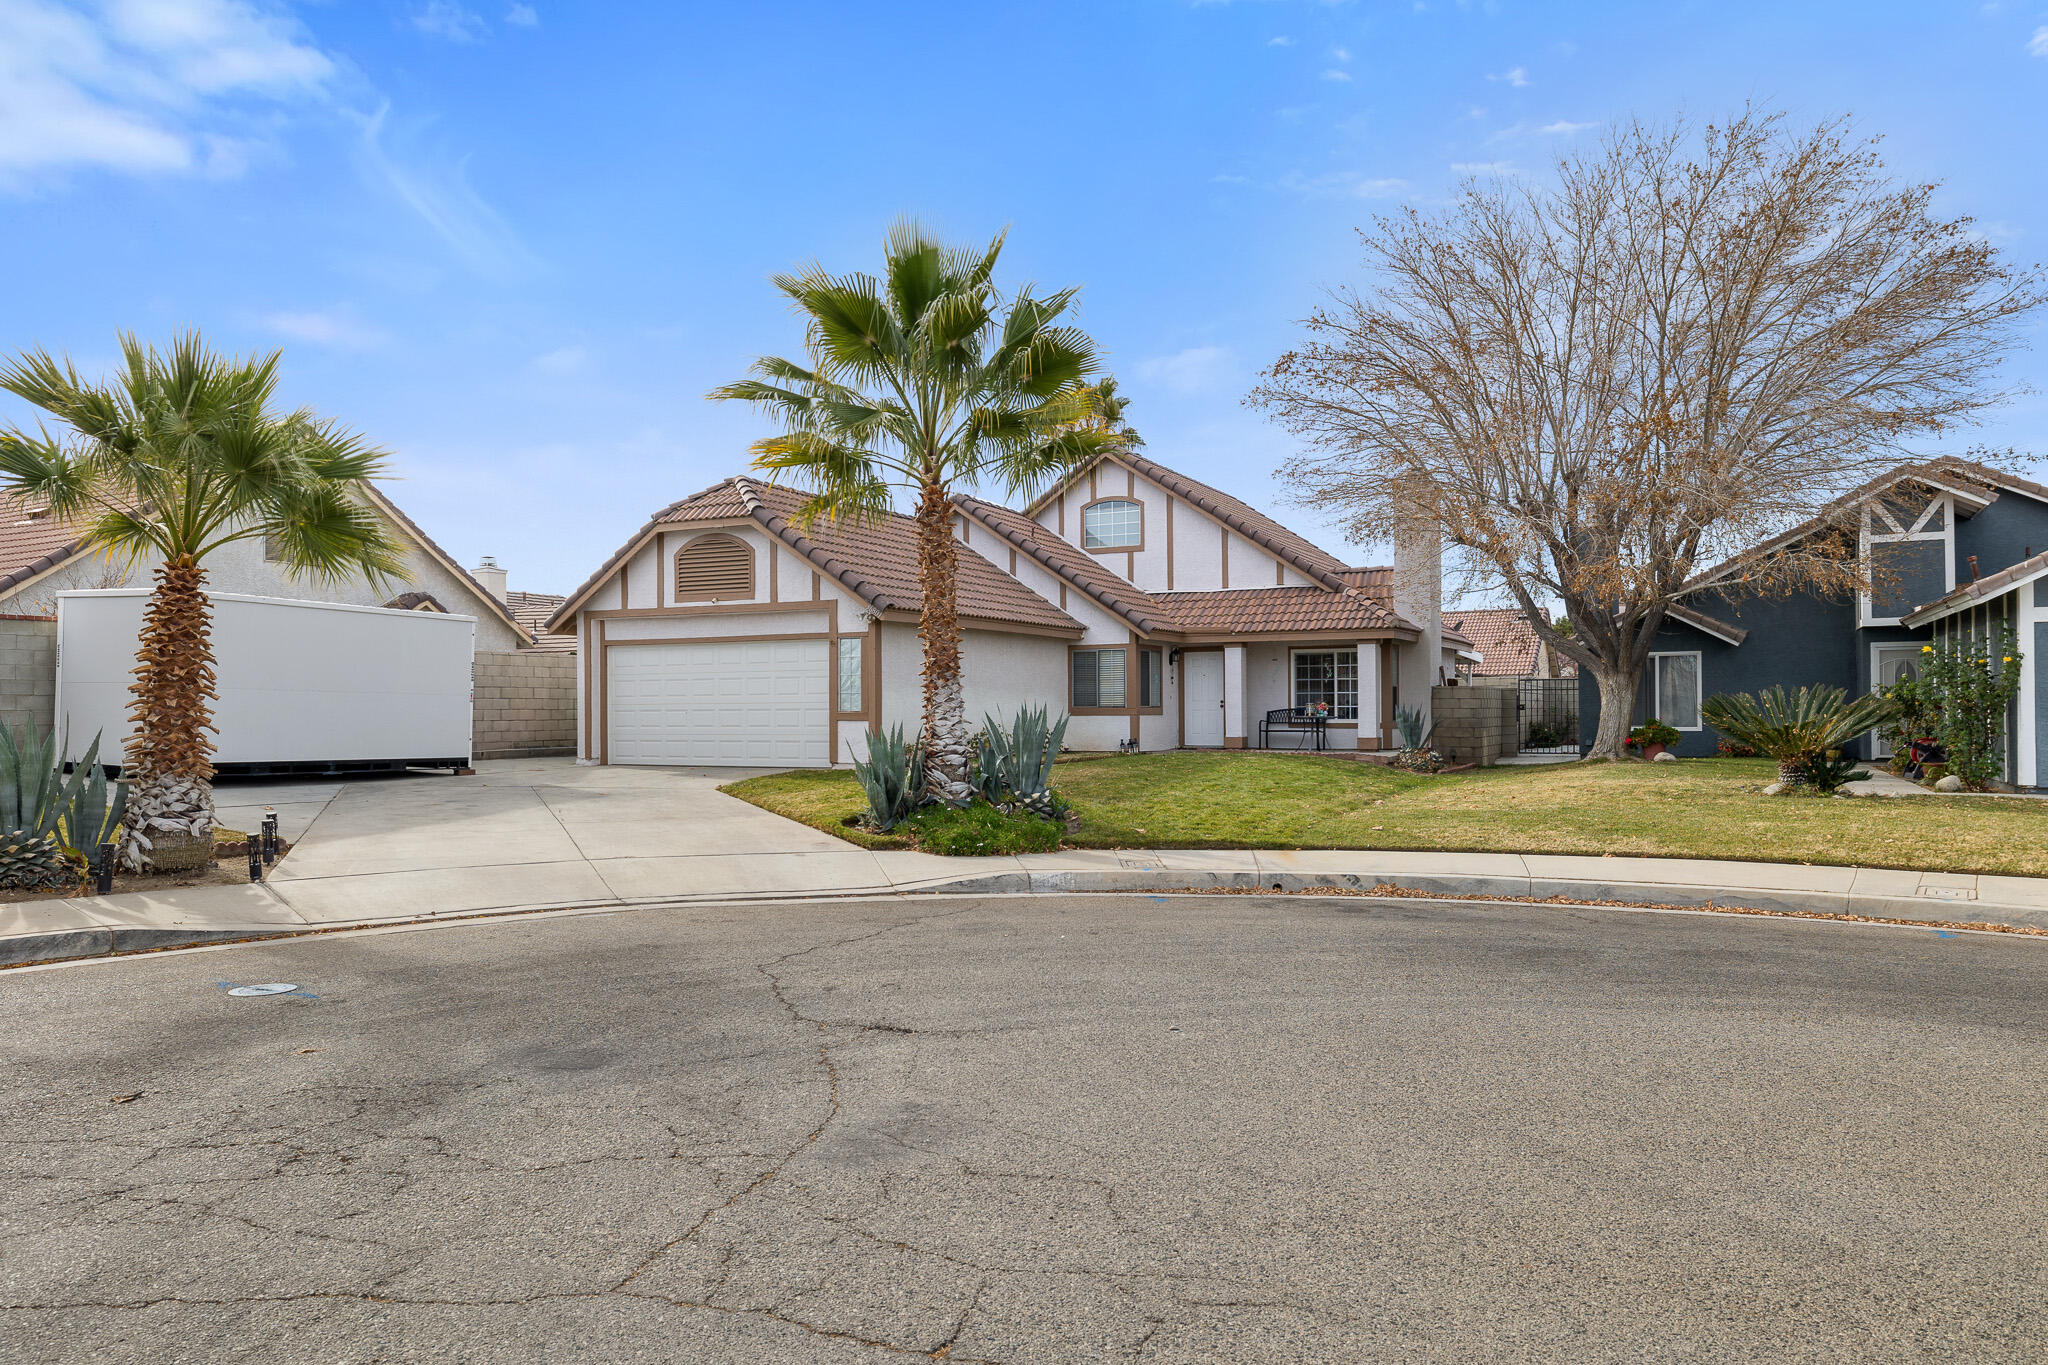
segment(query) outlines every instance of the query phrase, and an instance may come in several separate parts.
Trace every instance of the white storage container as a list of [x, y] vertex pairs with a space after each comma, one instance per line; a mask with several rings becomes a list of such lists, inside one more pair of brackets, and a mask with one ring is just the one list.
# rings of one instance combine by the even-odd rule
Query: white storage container
[[[470, 761], [475, 617], [217, 593], [209, 595], [218, 697], [213, 706], [217, 769], [246, 772], [393, 768], [413, 766], [467, 767]], [[130, 730], [129, 707], [140, 631], [149, 595], [145, 589], [117, 589], [58, 593], [57, 722], [74, 757], [99, 732], [103, 756], [117, 763]]]

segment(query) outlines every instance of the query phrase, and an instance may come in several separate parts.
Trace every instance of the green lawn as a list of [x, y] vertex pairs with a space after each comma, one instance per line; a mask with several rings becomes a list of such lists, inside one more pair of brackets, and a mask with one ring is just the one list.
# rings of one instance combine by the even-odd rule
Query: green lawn
[[[1348, 760], [1271, 755], [1180, 752], [1062, 762], [1055, 787], [1074, 806], [1079, 822], [1067, 841], [1075, 847], [1350, 848], [1659, 855], [2048, 875], [2048, 803], [2001, 798], [1767, 798], [1759, 791], [1776, 773], [1762, 760], [1691, 759], [1674, 764], [1583, 764], [1500, 768], [1427, 778]], [[797, 772], [747, 780], [724, 789], [750, 802], [871, 847], [908, 847], [907, 839], [865, 834], [841, 823], [864, 808], [860, 790], [849, 772]]]

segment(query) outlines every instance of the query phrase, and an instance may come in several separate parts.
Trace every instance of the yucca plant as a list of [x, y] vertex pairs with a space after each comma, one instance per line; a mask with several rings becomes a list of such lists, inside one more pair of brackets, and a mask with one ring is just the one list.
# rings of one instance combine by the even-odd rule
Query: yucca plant
[[1063, 716], [1053, 723], [1045, 706], [1020, 708], [1007, 731], [991, 716], [986, 716], [981, 742], [984, 768], [988, 775], [981, 784], [985, 795], [992, 788], [1000, 794], [989, 798], [993, 803], [1013, 802], [1031, 813], [1050, 819], [1057, 814], [1050, 780], [1070, 717]]
[[1826, 781], [1830, 775], [1816, 765], [1832, 752], [1839, 752], [1857, 735], [1887, 722], [1898, 704], [1882, 694], [1847, 699], [1843, 688], [1832, 686], [1803, 687], [1790, 694], [1781, 686], [1773, 686], [1755, 694], [1717, 694], [1706, 699], [1701, 708], [1706, 723], [1730, 739], [1750, 747], [1778, 764], [1780, 780], [1789, 787], [1807, 782], [1817, 775]]
[[924, 803], [926, 792], [923, 737], [906, 738], [900, 724], [887, 733], [871, 728], [866, 735], [867, 760], [854, 759], [853, 770], [869, 802], [869, 823], [876, 829], [887, 833]]

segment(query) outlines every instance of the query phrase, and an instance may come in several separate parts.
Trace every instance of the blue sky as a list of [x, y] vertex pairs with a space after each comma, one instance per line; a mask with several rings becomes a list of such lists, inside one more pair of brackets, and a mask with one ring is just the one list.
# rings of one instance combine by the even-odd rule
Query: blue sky
[[[1340, 552], [1370, 558], [1282, 504], [1272, 474], [1290, 443], [1240, 400], [1326, 286], [1356, 278], [1356, 229], [1406, 200], [1427, 207], [1472, 167], [1541, 174], [1551, 157], [1626, 115], [1715, 117], [1754, 99], [1807, 121], [1846, 113], [1878, 135], [1898, 175], [1943, 182], [1939, 203], [2029, 262], [2048, 246], [2048, 2], [1517, 3], [1322, 3], [750, 4], [353, 0], [293, 5], [225, 0], [0, 0], [0, 226], [10, 257], [0, 346], [44, 345], [101, 367], [121, 327], [154, 339], [196, 324], [223, 348], [285, 348], [287, 397], [346, 421], [395, 453], [394, 498], [465, 563], [495, 553], [520, 589], [568, 590], [658, 506], [743, 468], [757, 418], [701, 398], [764, 352], [797, 352], [801, 340], [766, 277], [814, 256], [834, 269], [872, 268], [886, 224], [905, 211], [964, 241], [1010, 227], [1005, 281], [1083, 286], [1083, 322], [1107, 351], [1153, 456], [1291, 517]], [[2042, 398], [2005, 407], [1965, 442], [2044, 447]], [[2018, 356], [2008, 377], [2048, 388], [2048, 356]]]

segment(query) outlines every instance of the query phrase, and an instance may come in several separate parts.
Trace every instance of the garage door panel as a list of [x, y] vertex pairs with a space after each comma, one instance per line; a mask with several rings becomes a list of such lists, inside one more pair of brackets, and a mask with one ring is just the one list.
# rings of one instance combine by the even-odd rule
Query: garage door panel
[[610, 762], [721, 766], [825, 766], [829, 758], [830, 697], [825, 640], [732, 642], [698, 641], [677, 644], [614, 646], [608, 658]]

